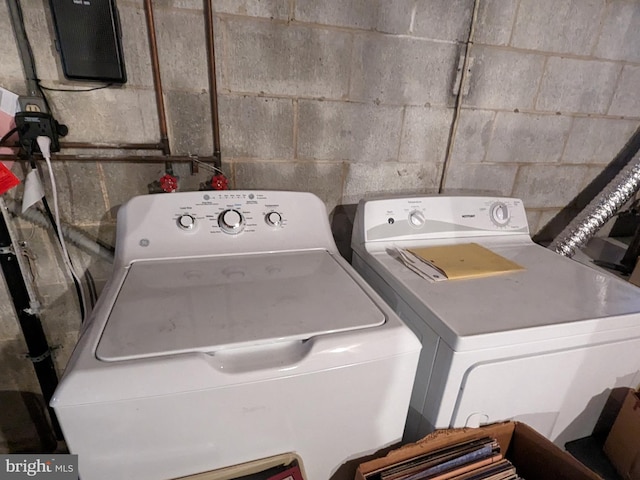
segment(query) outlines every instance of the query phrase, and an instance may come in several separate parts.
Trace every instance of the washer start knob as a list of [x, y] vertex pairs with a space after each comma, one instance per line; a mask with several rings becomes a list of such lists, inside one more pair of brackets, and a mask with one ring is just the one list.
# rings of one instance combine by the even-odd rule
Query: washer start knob
[[195, 225], [196, 220], [195, 219], [192, 215], [187, 214], [183, 214], [178, 218], [177, 222], [179, 227], [185, 230], [190, 230], [191, 228], [192, 230]]
[[218, 224], [222, 231], [229, 234], [237, 234], [241, 232], [244, 227], [245, 220], [243, 216], [239, 211], [233, 209], [229, 209], [222, 212], [218, 217]]
[[265, 215], [265, 222], [270, 226], [275, 227], [280, 226], [282, 221], [282, 217], [280, 213], [273, 211], [271, 211]]

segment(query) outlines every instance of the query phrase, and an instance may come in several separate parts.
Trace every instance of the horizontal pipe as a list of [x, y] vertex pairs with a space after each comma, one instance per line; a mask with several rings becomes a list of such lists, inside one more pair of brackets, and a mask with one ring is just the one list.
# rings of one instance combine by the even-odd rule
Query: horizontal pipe
[[[60, 142], [60, 149], [110, 149], [133, 150], [154, 150], [163, 151], [164, 147], [162, 143], [128, 143], [108, 144], [104, 144], [84, 142]], [[20, 144], [16, 142], [4, 146], [10, 148], [21, 148]]]
[[83, 142], [60, 142], [60, 148], [91, 149], [111, 149], [134, 150], [155, 150], [162, 151], [164, 147], [162, 143], [126, 143], [106, 144]]
[[[107, 162], [145, 163], [181, 162], [192, 162], [196, 159], [205, 163], [215, 163], [215, 157], [211, 156], [202, 157], [200, 156], [196, 157], [192, 156], [176, 155], [139, 156], [119, 157], [98, 156], [70, 155], [63, 154], [59, 155], [53, 154], [51, 158], [52, 161], [84, 161]], [[0, 154], [0, 160], [15, 161], [20, 159], [16, 155], [4, 154]], [[41, 155], [35, 155], [36, 159], [41, 159]]]

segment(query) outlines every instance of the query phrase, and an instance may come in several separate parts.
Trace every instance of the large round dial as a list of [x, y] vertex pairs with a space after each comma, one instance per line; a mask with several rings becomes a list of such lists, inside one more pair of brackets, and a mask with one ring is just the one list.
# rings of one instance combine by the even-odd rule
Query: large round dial
[[179, 227], [183, 229], [188, 230], [192, 229], [195, 225], [195, 218], [191, 215], [187, 214], [183, 214], [178, 218], [177, 222]]
[[418, 228], [423, 226], [426, 220], [424, 215], [423, 212], [419, 211], [415, 210], [417, 211], [412, 211], [409, 215], [409, 222], [411, 226]]
[[243, 216], [239, 211], [233, 209], [229, 209], [222, 212], [218, 217], [218, 225], [225, 233], [234, 234], [240, 233], [244, 227], [245, 220]]
[[509, 223], [510, 219], [510, 213], [507, 205], [501, 202], [497, 202], [492, 205], [490, 209], [490, 213], [491, 221], [495, 224], [500, 227], [505, 226]]
[[270, 211], [272, 212], [268, 212], [265, 216], [265, 222], [270, 226], [275, 227], [280, 226], [282, 221], [282, 217], [281, 214], [275, 211]]

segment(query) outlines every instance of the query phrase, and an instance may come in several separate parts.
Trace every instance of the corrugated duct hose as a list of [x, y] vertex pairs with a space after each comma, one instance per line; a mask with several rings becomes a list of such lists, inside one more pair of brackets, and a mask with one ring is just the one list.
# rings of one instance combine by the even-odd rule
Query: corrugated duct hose
[[[113, 263], [113, 259], [114, 255], [112, 251], [96, 242], [87, 236], [82, 232], [66, 225], [62, 225], [62, 233], [67, 240], [88, 253], [96, 256], [108, 262]], [[23, 213], [21, 211], [21, 207], [17, 202], [7, 199], [7, 207], [10, 212], [31, 222], [41, 227], [51, 229], [51, 224], [43, 214], [34, 208], [30, 208]]]
[[549, 248], [564, 256], [571, 257], [575, 254], [576, 249], [583, 247], [598, 231], [606, 222], [614, 216], [621, 207], [631, 199], [640, 188], [640, 155], [636, 155], [618, 174], [587, 206], [583, 211], [574, 218], [569, 224], [554, 240], [549, 246]]

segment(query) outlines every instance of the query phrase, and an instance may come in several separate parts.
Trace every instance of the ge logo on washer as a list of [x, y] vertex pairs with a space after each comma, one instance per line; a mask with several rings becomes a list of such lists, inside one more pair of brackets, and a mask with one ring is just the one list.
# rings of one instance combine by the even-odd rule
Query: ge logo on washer
[[149, 246], [150, 242], [148, 239], [144, 238], [139, 241], [139, 245], [142, 247], [146, 247]]

